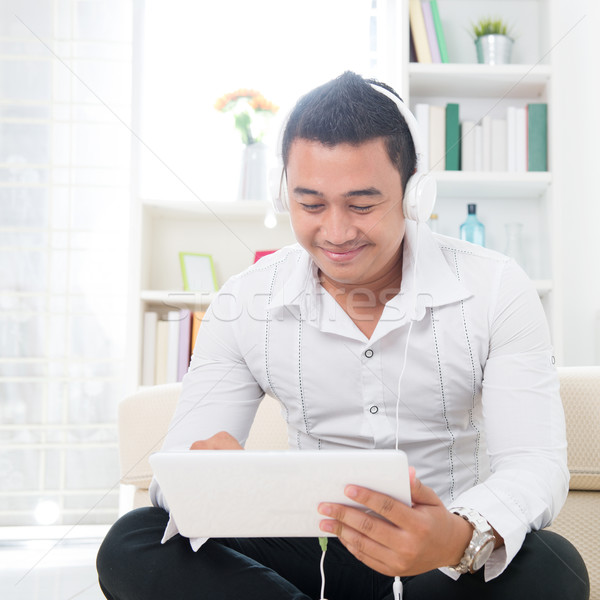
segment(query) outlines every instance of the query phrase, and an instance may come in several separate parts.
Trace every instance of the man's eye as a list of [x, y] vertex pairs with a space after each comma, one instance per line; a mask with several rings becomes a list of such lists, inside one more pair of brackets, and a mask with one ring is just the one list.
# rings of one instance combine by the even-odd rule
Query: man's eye
[[358, 212], [363, 213], [369, 212], [373, 207], [372, 205], [367, 205], [369, 206], [352, 206], [353, 209]]
[[315, 212], [324, 206], [322, 205], [324, 204], [312, 204], [302, 203], [302, 207], [307, 211], [311, 212]]

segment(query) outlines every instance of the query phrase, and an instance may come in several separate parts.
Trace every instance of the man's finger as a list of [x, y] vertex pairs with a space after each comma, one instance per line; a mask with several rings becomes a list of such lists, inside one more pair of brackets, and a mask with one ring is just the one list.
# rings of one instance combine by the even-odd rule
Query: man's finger
[[193, 443], [190, 448], [192, 450], [239, 450], [243, 449], [239, 443], [232, 435], [225, 431], [221, 431], [210, 438], [203, 440], [199, 440]]
[[338, 504], [323, 503], [319, 505], [318, 509], [321, 514], [332, 519], [321, 521], [320, 526], [323, 531], [333, 533], [338, 537], [343, 538], [348, 536], [347, 530], [351, 530], [376, 541], [383, 544], [389, 544], [393, 536], [397, 529], [394, 525], [382, 519], [376, 515], [370, 514], [361, 509]]

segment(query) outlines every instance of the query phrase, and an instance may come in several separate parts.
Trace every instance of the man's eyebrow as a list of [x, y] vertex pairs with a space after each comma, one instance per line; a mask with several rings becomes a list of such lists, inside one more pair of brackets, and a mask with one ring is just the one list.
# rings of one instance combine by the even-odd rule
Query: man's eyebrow
[[355, 190], [345, 193], [344, 197], [348, 198], [364, 196], [378, 196], [382, 195], [381, 191], [373, 187], [363, 189]]
[[319, 192], [311, 189], [298, 186], [294, 188], [293, 192], [297, 195], [304, 195], [317, 196], [321, 197], [323, 195]]
[[[382, 194], [380, 190], [374, 187], [370, 187], [364, 189], [352, 190], [343, 194], [343, 197], [348, 198], [360, 197], [369, 196], [381, 196]], [[322, 197], [324, 195], [320, 192], [309, 188], [298, 186], [293, 189], [294, 194], [298, 195]]]

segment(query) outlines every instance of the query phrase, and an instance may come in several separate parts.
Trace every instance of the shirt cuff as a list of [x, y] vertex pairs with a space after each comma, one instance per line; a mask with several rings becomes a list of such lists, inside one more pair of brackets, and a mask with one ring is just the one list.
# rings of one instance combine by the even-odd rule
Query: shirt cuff
[[[497, 489], [492, 490], [484, 484], [472, 488], [459, 496], [448, 510], [460, 507], [468, 507], [480, 513], [504, 540], [504, 545], [494, 550], [484, 567], [484, 580], [488, 581], [499, 576], [508, 566], [521, 547], [526, 535], [531, 529], [524, 514], [519, 508], [518, 503]], [[441, 571], [453, 579], [457, 579], [460, 575], [443, 567]]]
[[[177, 526], [174, 519], [170, 513], [168, 522], [161, 540], [161, 544], [164, 544], [172, 538], [179, 533]], [[191, 547], [194, 552], [197, 552], [200, 547], [211, 538], [203, 537], [199, 537], [197, 538], [189, 538], [189, 542]]]

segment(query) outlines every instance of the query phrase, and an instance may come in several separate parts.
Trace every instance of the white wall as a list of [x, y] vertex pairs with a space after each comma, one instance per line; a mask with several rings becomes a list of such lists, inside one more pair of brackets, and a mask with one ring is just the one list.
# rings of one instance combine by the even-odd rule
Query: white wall
[[563, 233], [558, 257], [561, 274], [563, 326], [563, 342], [562, 365], [587, 365], [600, 363], [599, 331], [597, 325], [597, 315], [600, 310], [600, 190], [599, 186], [600, 164], [600, 80], [598, 62], [600, 55], [600, 8], [596, 0], [556, 0], [556, 17], [553, 24], [553, 63], [556, 69], [555, 110], [555, 123], [556, 162], [560, 169], [555, 171], [555, 193], [559, 199], [558, 224]]

